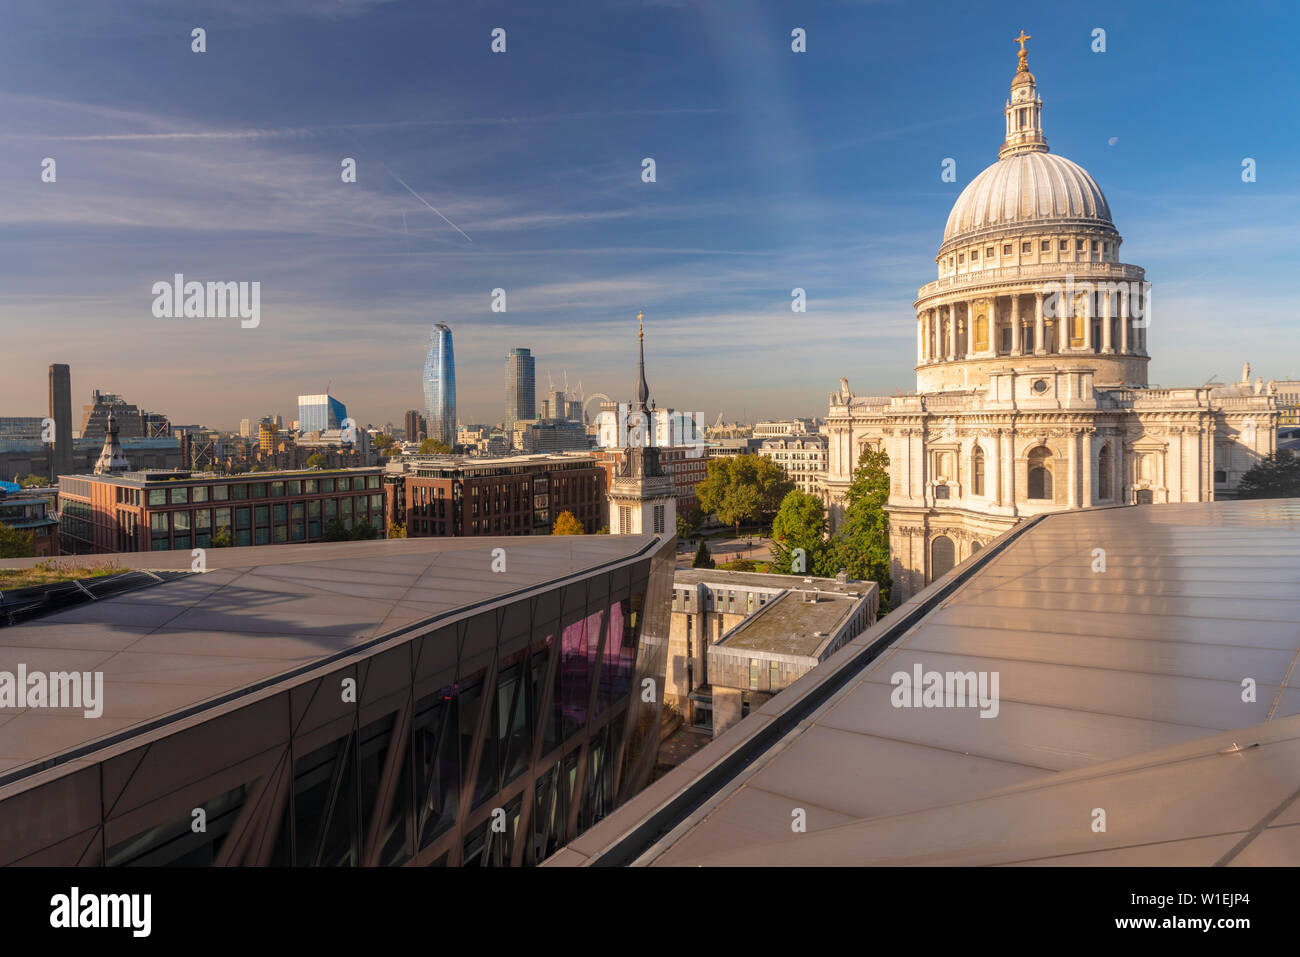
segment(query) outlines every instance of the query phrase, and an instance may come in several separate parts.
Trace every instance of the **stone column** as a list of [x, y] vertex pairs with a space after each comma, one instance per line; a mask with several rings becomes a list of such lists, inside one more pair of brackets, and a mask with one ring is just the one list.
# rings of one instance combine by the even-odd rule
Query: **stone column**
[[1111, 295], [1108, 290], [1100, 293], [1101, 298], [1102, 326], [1102, 352], [1106, 354], [1113, 354], [1111, 322], [1112, 317], [1111, 300]]
[[1000, 339], [997, 318], [997, 295], [990, 297], [988, 317], [988, 354], [997, 356], [1000, 346]]
[[1130, 349], [1129, 340], [1129, 317], [1128, 298], [1129, 294], [1127, 288], [1123, 288], [1118, 292], [1120, 321], [1120, 354], [1128, 354]]
[[947, 357], [948, 361], [953, 361], [956, 357], [956, 335], [958, 312], [958, 304], [954, 302], [949, 305], [950, 315], [947, 340]]
[[1183, 436], [1184, 430], [1182, 426], [1177, 426], [1171, 429], [1168, 457], [1170, 466], [1168, 474], [1169, 480], [1165, 484], [1168, 491], [1168, 502], [1175, 503], [1184, 501], [1182, 493], [1184, 484], [1183, 477]]
[[1067, 436], [1068, 446], [1067, 489], [1067, 504], [1072, 508], [1078, 506], [1078, 454], [1077, 450], [1078, 436], [1074, 429], [1070, 429]]
[[1084, 352], [1092, 352], [1094, 348], [1092, 333], [1092, 321], [1094, 310], [1093, 299], [1093, 295], [1090, 291], [1087, 295], [1084, 301], [1083, 318], [1083, 346], [1082, 348]]
[[1011, 298], [1010, 318], [1011, 324], [1011, 356], [1022, 356], [1021, 333], [1019, 307], [1019, 294], [1013, 294]]
[[1039, 355], [1045, 354], [1045, 326], [1043, 310], [1044, 293], [1038, 291], [1035, 295], [1035, 344], [1034, 354]]
[[966, 302], [966, 337], [964, 358], [969, 359], [973, 358], [974, 338], [974, 317], [975, 311], [974, 300]]
[[1002, 502], [1002, 478], [1004, 453], [1003, 452], [1003, 430], [999, 428], [994, 431], [994, 454], [990, 461], [992, 476], [994, 505], [1000, 506]]
[[1188, 494], [1184, 501], [1200, 502], [1203, 498], [1203, 484], [1204, 464], [1202, 460], [1202, 436], [1199, 428], [1190, 428], [1186, 434], [1186, 442], [1189, 448], [1189, 458], [1195, 465], [1188, 477], [1187, 488]]
[[924, 336], [925, 332], [924, 327], [925, 321], [923, 312], [918, 312], [917, 317], [917, 365], [924, 364], [924, 340]]
[[1093, 491], [1094, 483], [1092, 478], [1093, 468], [1092, 443], [1092, 429], [1084, 429], [1081, 436], [1082, 449], [1081, 476], [1082, 483], [1081, 504], [1086, 507], [1093, 504]]

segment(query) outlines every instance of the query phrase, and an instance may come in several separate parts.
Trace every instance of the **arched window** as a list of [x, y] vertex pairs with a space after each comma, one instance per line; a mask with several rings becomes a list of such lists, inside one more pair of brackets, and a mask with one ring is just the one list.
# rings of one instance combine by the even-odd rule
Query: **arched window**
[[1113, 494], [1113, 465], [1110, 444], [1108, 443], [1102, 446], [1098, 456], [1098, 495], [1100, 500], [1107, 501], [1111, 499]]
[[978, 552], [979, 552], [983, 545], [978, 541], [973, 541], [971, 545], [970, 553], [973, 555]]
[[1051, 468], [1051, 452], [1046, 447], [1040, 446], [1030, 452], [1028, 458], [1028, 489], [1027, 498], [1032, 499], [1053, 499], [1053, 478]]
[[940, 535], [931, 542], [931, 581], [937, 580], [951, 570], [955, 565], [955, 544], [950, 538]]
[[973, 494], [981, 496], [985, 495], [985, 463], [984, 454], [980, 445], [976, 443], [972, 458], [972, 486]]

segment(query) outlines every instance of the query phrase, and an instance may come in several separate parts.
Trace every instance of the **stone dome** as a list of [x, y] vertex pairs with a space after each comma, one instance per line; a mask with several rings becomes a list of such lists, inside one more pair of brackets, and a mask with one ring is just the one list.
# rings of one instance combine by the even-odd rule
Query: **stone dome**
[[984, 231], [1021, 226], [1038, 226], [1050, 223], [1077, 224], [1114, 228], [1108, 204], [1099, 186], [1084, 169], [1071, 161], [1041, 148], [1006, 156], [984, 170], [962, 191], [948, 218], [944, 234], [944, 243]]

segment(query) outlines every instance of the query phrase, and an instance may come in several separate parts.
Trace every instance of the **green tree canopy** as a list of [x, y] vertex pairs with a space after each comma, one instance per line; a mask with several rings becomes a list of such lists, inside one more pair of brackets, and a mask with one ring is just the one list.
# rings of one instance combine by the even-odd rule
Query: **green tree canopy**
[[891, 584], [888, 516], [885, 510], [889, 495], [890, 484], [888, 455], [882, 450], [866, 449], [860, 458], [847, 494], [843, 521], [834, 542], [835, 560], [853, 578], [879, 583], [882, 613], [888, 610]]
[[568, 510], [561, 512], [553, 522], [552, 535], [581, 535], [585, 533], [584, 525]]
[[407, 538], [407, 530], [405, 524], [401, 524], [394, 522], [390, 522], [387, 527], [386, 532], [386, 537], [390, 539]]
[[427, 438], [420, 443], [419, 452], [422, 454], [449, 454], [453, 451], [447, 444], [435, 439]]
[[395, 439], [390, 435], [381, 431], [375, 437], [372, 444], [376, 450], [382, 452], [386, 450], [395, 443]]
[[704, 540], [701, 539], [692, 563], [692, 567], [697, 568], [715, 568], [715, 562], [711, 556]]
[[1237, 496], [1244, 499], [1300, 497], [1300, 457], [1289, 450], [1279, 449], [1270, 456], [1260, 461], [1244, 474], [1237, 487]]
[[[794, 489], [786, 495], [773, 522], [770, 572], [774, 573], [832, 575], [838, 570], [833, 546], [826, 539], [827, 525], [824, 506], [819, 497]], [[795, 557], [794, 551], [798, 548], [804, 549], [804, 565], [802, 569], [794, 569]]]
[[47, 480], [33, 473], [30, 473], [16, 480], [19, 485], [24, 488], [39, 487], [43, 487], [48, 484]]
[[22, 558], [35, 556], [35, 537], [33, 531], [15, 529], [0, 523], [0, 558]]
[[721, 522], [735, 526], [738, 535], [740, 523], [756, 521], [776, 514], [785, 496], [794, 486], [782, 469], [766, 458], [754, 455], [736, 455], [713, 459], [708, 462], [706, 479], [695, 488], [701, 510], [716, 514]]
[[315, 453], [306, 460], [309, 468], [322, 468], [326, 465], [327, 461], [326, 457], [320, 453]]

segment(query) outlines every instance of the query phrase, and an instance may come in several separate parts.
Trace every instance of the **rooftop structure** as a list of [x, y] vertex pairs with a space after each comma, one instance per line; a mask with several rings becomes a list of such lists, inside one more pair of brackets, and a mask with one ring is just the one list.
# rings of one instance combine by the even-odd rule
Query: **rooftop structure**
[[[0, 864], [300, 864], [534, 864], [633, 794], [647, 781], [659, 733], [659, 705], [631, 692], [647, 680], [661, 684], [672, 545], [651, 536], [539, 538], [535, 539], [405, 540], [209, 550], [207, 570], [0, 630], [0, 672], [63, 672], [100, 676], [91, 720], [78, 708], [27, 707], [0, 722]], [[127, 568], [191, 569], [188, 551], [122, 557]], [[193, 808], [206, 809], [208, 828], [196, 835], [189, 826]], [[506, 834], [490, 826], [498, 808], [508, 815]]]
[[[1040, 516], [1005, 534], [907, 602], [553, 859], [557, 864], [747, 865], [1004, 864], [1300, 864], [1296, 771], [1300, 736], [1300, 598], [1294, 590], [1300, 559], [1300, 500], [1261, 500], [1085, 510]], [[805, 809], [807, 833], [792, 833], [791, 812]], [[1107, 828], [1092, 827], [1096, 808], [1105, 809]]]

